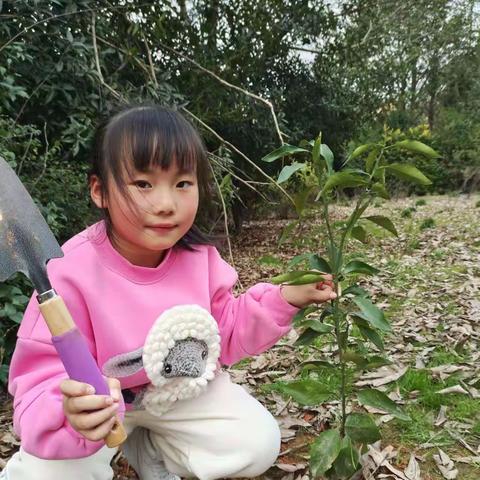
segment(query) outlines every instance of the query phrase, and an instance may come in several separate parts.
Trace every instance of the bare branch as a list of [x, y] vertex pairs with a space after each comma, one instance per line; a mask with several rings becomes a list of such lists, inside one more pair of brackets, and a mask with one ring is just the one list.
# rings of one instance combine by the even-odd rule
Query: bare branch
[[229, 253], [230, 261], [233, 267], [235, 268], [234, 260], [231, 245], [229, 229], [228, 224], [228, 217], [227, 210], [224, 198], [222, 194], [221, 188], [211, 164], [209, 164], [219, 195], [222, 205], [224, 220], [224, 226], [226, 234], [227, 241]]
[[156, 88], [158, 88], [158, 83], [152, 60], [151, 52], [146, 38], [143, 35], [143, 39], [146, 50], [149, 63], [150, 70], [150, 74]]
[[161, 42], [158, 42], [159, 46], [176, 55], [184, 59], [193, 64], [197, 68], [206, 73], [214, 78], [219, 82], [224, 85], [228, 87], [241, 92], [263, 103], [268, 106], [271, 112], [274, 122], [276, 131], [280, 141], [283, 146], [284, 143], [282, 135], [286, 135], [280, 131], [279, 125], [275, 111], [272, 103], [264, 98], [259, 96], [244, 89], [228, 82], [217, 75], [213, 72], [207, 69], [192, 59], [172, 48], [166, 45]]
[[105, 82], [103, 75], [101, 71], [96, 36], [96, 30], [95, 26], [96, 18], [96, 13], [92, 11], [92, 24], [91, 22], [92, 30], [92, 40], [94, 52], [96, 68], [101, 84], [106, 88], [118, 99], [125, 102], [124, 97], [118, 92]]
[[219, 135], [218, 133], [187, 109], [185, 107], [181, 107], [181, 111], [182, 110], [194, 119], [210, 132], [218, 139], [238, 154], [243, 158], [257, 170], [282, 192], [294, 205], [294, 201], [290, 195], [271, 177], [267, 174], [247, 156], [232, 144]]
[[311, 53], [315, 53], [319, 54], [323, 53], [320, 50], [304, 48], [302, 47], [292, 46], [287, 47], [290, 49], [296, 50], [303, 51]]

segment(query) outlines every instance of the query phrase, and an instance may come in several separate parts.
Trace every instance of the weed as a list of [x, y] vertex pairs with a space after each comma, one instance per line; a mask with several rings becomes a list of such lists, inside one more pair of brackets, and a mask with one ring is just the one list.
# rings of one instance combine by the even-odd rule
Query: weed
[[427, 218], [422, 222], [420, 226], [420, 230], [426, 230], [424, 229], [434, 228], [436, 224], [435, 225], [435, 220], [432, 218]]

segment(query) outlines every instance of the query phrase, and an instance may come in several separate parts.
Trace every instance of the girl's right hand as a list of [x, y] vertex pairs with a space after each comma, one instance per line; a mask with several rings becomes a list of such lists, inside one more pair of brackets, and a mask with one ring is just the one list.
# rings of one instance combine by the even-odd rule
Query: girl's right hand
[[82, 435], [87, 439], [93, 441], [98, 441], [106, 437], [112, 428], [116, 420], [115, 417], [118, 409], [121, 392], [120, 382], [114, 378], [106, 378], [111, 396], [99, 395], [93, 395], [94, 389], [90, 385], [69, 379], [63, 380], [60, 385], [60, 389], [63, 395], [63, 407], [65, 415], [73, 429]]

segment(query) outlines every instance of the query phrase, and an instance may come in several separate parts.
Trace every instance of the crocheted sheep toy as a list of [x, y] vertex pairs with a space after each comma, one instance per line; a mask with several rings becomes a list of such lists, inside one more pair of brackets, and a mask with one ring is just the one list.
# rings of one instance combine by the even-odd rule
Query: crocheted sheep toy
[[160, 415], [169, 410], [175, 401], [197, 397], [206, 389], [208, 381], [214, 378], [220, 351], [220, 338], [217, 323], [208, 311], [197, 305], [179, 305], [164, 311], [155, 322], [147, 335], [144, 347], [109, 359], [104, 365], [102, 370], [105, 375], [119, 378], [131, 375], [144, 368], [151, 383], [135, 397], [134, 408], [145, 408], [152, 414]]

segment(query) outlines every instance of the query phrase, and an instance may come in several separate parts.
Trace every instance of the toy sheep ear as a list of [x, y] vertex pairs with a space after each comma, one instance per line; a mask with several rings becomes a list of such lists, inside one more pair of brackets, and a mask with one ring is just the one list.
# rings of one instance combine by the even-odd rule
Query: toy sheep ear
[[118, 355], [110, 359], [103, 365], [102, 370], [103, 374], [110, 377], [116, 377], [114, 378], [124, 377], [135, 374], [143, 368], [143, 347], [128, 353]]

